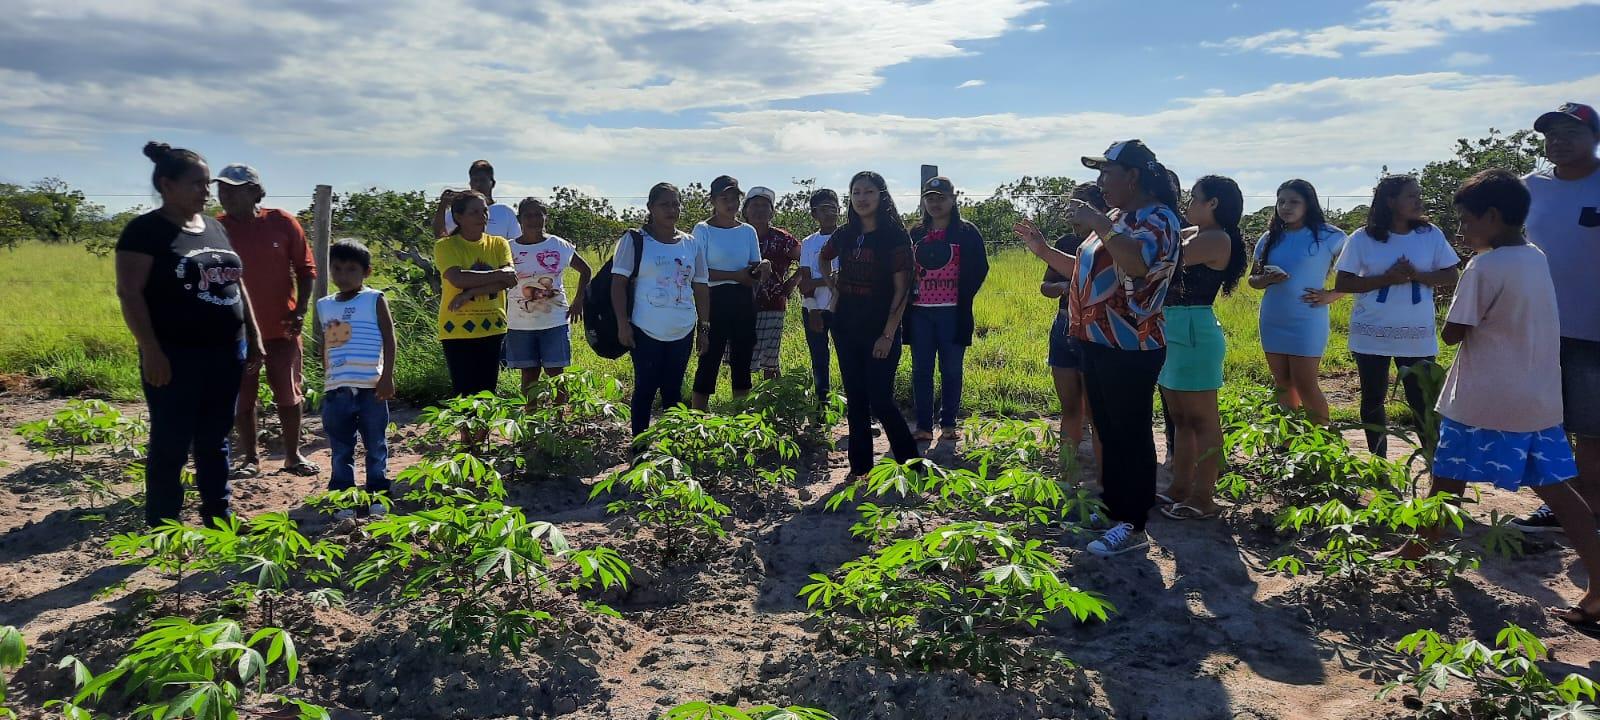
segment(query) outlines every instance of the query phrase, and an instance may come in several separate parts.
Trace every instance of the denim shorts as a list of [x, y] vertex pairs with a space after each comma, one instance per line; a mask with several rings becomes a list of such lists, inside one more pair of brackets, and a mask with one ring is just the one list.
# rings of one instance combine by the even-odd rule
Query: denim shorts
[[572, 353], [569, 324], [565, 324], [542, 330], [509, 330], [506, 336], [505, 346], [505, 360], [508, 367], [516, 369], [551, 368], [564, 368], [570, 366]]
[[1568, 432], [1585, 437], [1600, 437], [1600, 342], [1563, 337], [1561, 341], [1561, 354], [1564, 412], [1564, 427]]
[[1082, 349], [1079, 340], [1070, 335], [1070, 321], [1066, 312], [1062, 311], [1057, 314], [1049, 336], [1047, 363], [1049, 367], [1059, 369], [1081, 370], [1083, 366]]

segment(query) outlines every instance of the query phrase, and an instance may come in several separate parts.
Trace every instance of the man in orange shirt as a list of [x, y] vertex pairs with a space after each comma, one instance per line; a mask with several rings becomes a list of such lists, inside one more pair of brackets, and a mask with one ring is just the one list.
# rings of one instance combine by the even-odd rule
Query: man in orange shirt
[[264, 360], [246, 366], [236, 409], [236, 429], [239, 437], [242, 460], [234, 475], [246, 478], [260, 473], [257, 449], [257, 396], [261, 371], [264, 365], [278, 411], [284, 440], [284, 471], [308, 477], [321, 471], [300, 452], [302, 408], [302, 329], [309, 306], [317, 270], [303, 231], [295, 216], [282, 210], [259, 207], [265, 196], [258, 173], [247, 165], [235, 164], [225, 167], [217, 176], [218, 198], [225, 212], [218, 216], [244, 266], [244, 283], [250, 294], [252, 311], [265, 347]]

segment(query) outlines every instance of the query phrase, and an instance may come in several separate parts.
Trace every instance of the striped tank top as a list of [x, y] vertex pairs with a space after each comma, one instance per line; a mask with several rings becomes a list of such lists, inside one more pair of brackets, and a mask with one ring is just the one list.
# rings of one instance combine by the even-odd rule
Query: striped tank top
[[325, 353], [325, 389], [330, 390], [343, 387], [356, 388], [376, 388], [380, 377], [383, 360], [382, 337], [378, 321], [377, 304], [382, 292], [369, 288], [364, 288], [348, 301], [340, 301], [337, 295], [331, 295], [317, 300], [317, 315], [321, 324], [323, 345]]

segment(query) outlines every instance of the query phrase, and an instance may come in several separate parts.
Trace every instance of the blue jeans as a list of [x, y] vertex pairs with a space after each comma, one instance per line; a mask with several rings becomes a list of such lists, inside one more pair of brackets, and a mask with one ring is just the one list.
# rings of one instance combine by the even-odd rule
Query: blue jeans
[[[648, 429], [655, 397], [659, 392], [662, 407], [670, 407], [682, 404], [682, 390], [694, 344], [693, 332], [675, 341], [662, 341], [651, 337], [635, 325], [633, 331], [634, 344], [631, 354], [634, 372], [634, 388], [631, 404], [632, 432], [636, 436]], [[743, 366], [748, 369], [748, 362]]]
[[192, 450], [195, 469], [195, 484], [201, 496], [201, 513], [209, 521], [230, 515], [229, 456], [228, 432], [232, 429], [236, 404], [244, 368], [244, 342], [208, 347], [162, 347], [171, 367], [171, 380], [162, 387], [143, 385], [151, 422], [146, 465], [146, 520], [151, 527], [179, 517], [183, 501], [182, 469]]
[[941, 378], [940, 426], [954, 429], [960, 405], [965, 347], [956, 339], [959, 307], [917, 307], [912, 310], [909, 320], [911, 324], [912, 385], [918, 431], [929, 431], [933, 429], [935, 399], [934, 388], [934, 371], [936, 362]]
[[[807, 309], [803, 314], [805, 321], [803, 325], [813, 373], [814, 385], [818, 398], [825, 401], [830, 389], [830, 366], [829, 331], [832, 325], [832, 311], [816, 311]], [[822, 319], [822, 331], [813, 331], [809, 323], [811, 315], [819, 312]]]
[[358, 434], [366, 452], [366, 491], [371, 492], [387, 492], [391, 486], [387, 471], [388, 451], [386, 437], [389, 415], [387, 401], [379, 400], [374, 389], [345, 387], [329, 390], [324, 396], [322, 410], [324, 428], [329, 440], [332, 459], [328, 489], [341, 490], [354, 487], [354, 461], [356, 441]]

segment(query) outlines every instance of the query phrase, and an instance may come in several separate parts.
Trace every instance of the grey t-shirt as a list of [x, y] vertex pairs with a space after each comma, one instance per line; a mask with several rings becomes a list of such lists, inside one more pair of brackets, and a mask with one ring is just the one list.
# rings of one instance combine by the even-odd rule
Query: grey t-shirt
[[1580, 180], [1562, 180], [1555, 177], [1552, 169], [1528, 174], [1524, 179], [1532, 196], [1532, 203], [1526, 225], [1528, 239], [1547, 255], [1559, 307], [1561, 336], [1591, 341], [1600, 341], [1600, 284], [1595, 283], [1595, 270], [1600, 267], [1600, 170]]

